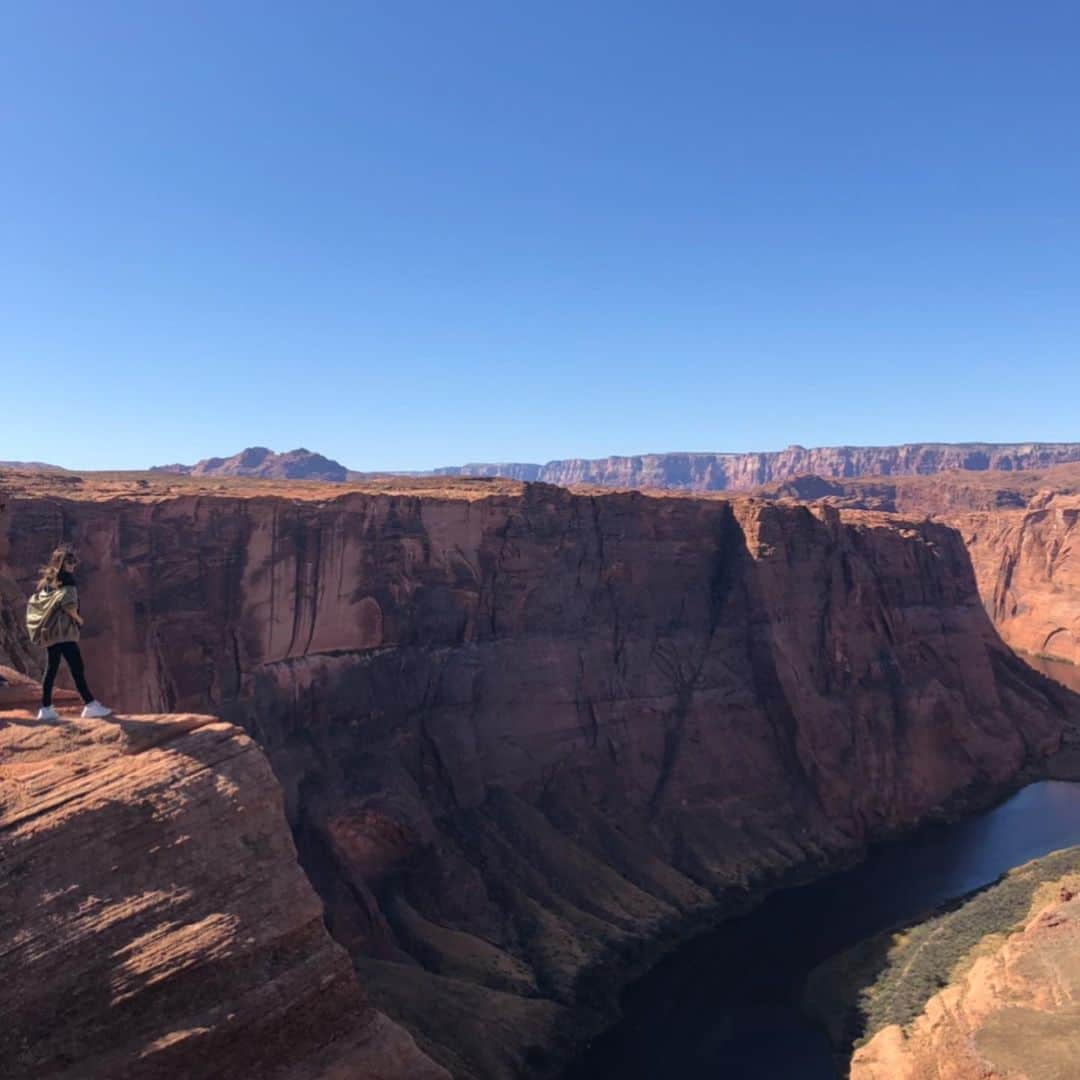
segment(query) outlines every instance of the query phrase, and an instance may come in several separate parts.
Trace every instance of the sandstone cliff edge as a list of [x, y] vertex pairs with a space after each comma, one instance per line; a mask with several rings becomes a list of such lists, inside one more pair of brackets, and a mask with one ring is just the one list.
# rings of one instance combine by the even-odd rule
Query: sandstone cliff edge
[[331, 940], [323, 925], [321, 904], [298, 866], [278, 786], [261, 751], [239, 728], [204, 715], [126, 716], [98, 722], [68, 718], [42, 725], [21, 709], [0, 712], [0, 1050], [3, 1075], [11, 1080], [173, 1080], [177, 1077], [268, 1080], [448, 1080], [448, 1074], [422, 1055], [409, 1035], [365, 1001], [345, 951]]

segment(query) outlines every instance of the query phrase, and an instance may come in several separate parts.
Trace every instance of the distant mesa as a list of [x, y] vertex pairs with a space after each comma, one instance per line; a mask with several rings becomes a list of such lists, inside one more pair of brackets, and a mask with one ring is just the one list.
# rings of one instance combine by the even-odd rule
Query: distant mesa
[[766, 484], [811, 475], [827, 479], [845, 479], [860, 476], [924, 475], [953, 470], [1007, 472], [1042, 468], [1080, 461], [1080, 443], [914, 443], [895, 446], [865, 447], [844, 446], [808, 448], [793, 444], [780, 451], [745, 453], [659, 453], [591, 459], [558, 459], [545, 463], [476, 463], [435, 469], [436, 476], [495, 476], [524, 481], [538, 481], [564, 486], [576, 484], [629, 488], [664, 488], [691, 491], [746, 490]]
[[543, 465], [535, 463], [471, 463], [460, 466], [439, 467], [431, 471], [436, 475], [455, 477], [498, 477], [516, 480], [523, 482], [532, 482], [540, 480], [545, 472], [559, 466], [567, 465], [572, 461], [582, 465], [594, 465], [600, 462], [586, 462], [579, 459], [568, 459], [568, 461], [554, 461]]
[[344, 482], [348, 476], [348, 470], [341, 464], [320, 454], [301, 448], [283, 453], [277, 453], [265, 447], [249, 447], [230, 457], [213, 457], [201, 460], [195, 465], [173, 464], [153, 467], [151, 471], [203, 477], [246, 477], [285, 480], [298, 480]]
[[41, 462], [31, 461], [0, 461], [0, 468], [5, 468], [26, 470], [59, 472], [66, 471], [60, 466]]
[[[462, 478], [500, 478], [521, 482], [540, 482], [563, 486], [583, 485], [630, 489], [670, 489], [690, 492], [742, 491], [812, 476], [825, 482], [864, 477], [891, 477], [929, 475], [950, 471], [989, 472], [1018, 472], [1080, 462], [1080, 442], [1034, 442], [1030, 443], [917, 443], [872, 447], [842, 446], [808, 448], [794, 443], [779, 451], [751, 452], [669, 452], [590, 459], [555, 459], [543, 464], [526, 462], [476, 462], [424, 471], [363, 472], [349, 470], [336, 461], [303, 448], [279, 454], [264, 447], [252, 447], [230, 457], [211, 457], [192, 465], [174, 464], [155, 467], [150, 471], [204, 477], [240, 477], [333, 482], [362, 481], [377, 476], [428, 476]], [[821, 493], [800, 493], [800, 497], [821, 497]]]

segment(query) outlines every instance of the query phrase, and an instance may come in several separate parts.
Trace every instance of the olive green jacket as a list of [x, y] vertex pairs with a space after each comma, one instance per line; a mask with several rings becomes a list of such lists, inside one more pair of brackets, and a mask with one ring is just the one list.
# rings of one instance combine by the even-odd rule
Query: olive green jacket
[[78, 609], [78, 595], [76, 586], [68, 585], [53, 589], [44, 588], [35, 593], [28, 602], [26, 620], [27, 628], [31, 643], [44, 647], [65, 642], [78, 642], [80, 637], [79, 625], [67, 614], [66, 609]]

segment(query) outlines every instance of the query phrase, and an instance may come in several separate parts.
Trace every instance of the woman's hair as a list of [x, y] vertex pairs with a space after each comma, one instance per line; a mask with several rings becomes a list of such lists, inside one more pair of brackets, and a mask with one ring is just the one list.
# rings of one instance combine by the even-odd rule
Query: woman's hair
[[40, 569], [40, 579], [37, 587], [39, 591], [44, 588], [55, 589], [61, 584], [60, 580], [65, 561], [70, 557], [75, 557], [75, 552], [70, 546], [62, 545], [54, 550], [47, 564]]

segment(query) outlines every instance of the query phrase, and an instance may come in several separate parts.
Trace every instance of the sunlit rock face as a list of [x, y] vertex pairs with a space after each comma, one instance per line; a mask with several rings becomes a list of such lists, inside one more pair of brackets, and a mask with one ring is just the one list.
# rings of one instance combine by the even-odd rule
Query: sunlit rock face
[[116, 490], [107, 499], [46, 489], [8, 496], [9, 578], [23, 588], [43, 553], [62, 536], [79, 544], [88, 627], [83, 644], [101, 696], [130, 709], [212, 709], [243, 725], [265, 747], [279, 779], [304, 865], [326, 903], [330, 930], [351, 952], [376, 1003], [403, 1020], [457, 1076], [543, 1075], [610, 1008], [610, 972], [632, 968], [643, 947], [758, 886], [853, 853], [870, 837], [912, 824], [940, 806], [1002, 789], [1026, 763], [1056, 748], [1074, 699], [1019, 662], [1000, 641], [982, 605], [959, 534], [946, 526], [757, 501], [576, 494], [545, 485], [456, 488], [417, 494], [314, 488], [289, 498], [236, 488], [219, 494]]
[[1065, 1078], [1075, 1075], [1080, 1053], [1080, 873], [1074, 871], [1040, 889], [1021, 927], [986, 925], [986, 935], [945, 987], [928, 1000], [920, 1013], [910, 1024], [886, 1026], [854, 1054], [850, 1074], [852, 1080], [1013, 1080], [1017, 1078]]
[[13, 693], [0, 696], [0, 1010], [0, 1060], [8, 1080], [163, 1080], [179, 1077], [245, 1077], [284, 1080], [348, 1077], [360, 1080], [449, 1080], [448, 1074], [423, 1055], [408, 1034], [371, 1006], [362, 993], [346, 952], [329, 937], [322, 920], [322, 905], [298, 865], [278, 786], [262, 752], [240, 729], [209, 716], [136, 716], [84, 722], [73, 712], [60, 722], [37, 723], [27, 711], [13, 710]]
[[1036, 656], [1080, 666], [1080, 495], [1063, 495], [1048, 491], [1033, 498], [1023, 511], [1000, 515], [980, 514], [966, 519], [957, 517], [956, 523], [965, 537], [987, 607], [1001, 634], [1014, 649]]
[[907, 515], [928, 516], [957, 528], [968, 550], [983, 602], [1001, 636], [1010, 646], [1028, 656], [1080, 666], [1080, 466], [1063, 466], [1051, 469], [973, 477], [956, 473], [934, 477], [905, 478], [889, 481], [870, 478], [832, 482], [815, 477], [803, 477], [762, 491], [764, 497], [817, 501], [842, 507], [882, 509]]

